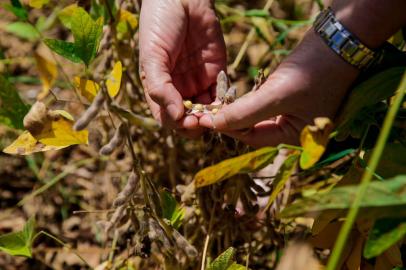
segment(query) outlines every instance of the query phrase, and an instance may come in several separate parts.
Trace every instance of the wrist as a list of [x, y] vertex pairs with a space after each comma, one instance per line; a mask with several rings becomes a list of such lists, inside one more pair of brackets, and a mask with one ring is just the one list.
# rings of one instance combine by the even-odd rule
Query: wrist
[[275, 99], [274, 94], [280, 102], [280, 104], [276, 103], [273, 105], [278, 105], [284, 108], [290, 108], [294, 111], [300, 111], [306, 114], [309, 110], [309, 102], [302, 102], [311, 99], [322, 99], [319, 103], [328, 106], [328, 108], [322, 107], [314, 109], [315, 116], [325, 116], [330, 117], [334, 115], [339, 105], [358, 76], [360, 72], [360, 70], [348, 63], [327, 46], [321, 38], [311, 29], [306, 34], [304, 38], [294, 51], [283, 61], [263, 86], [264, 89], [282, 89], [284, 90], [268, 93], [270, 99]]
[[[308, 75], [308, 80], [316, 83], [321, 80], [331, 80], [336, 83], [351, 81], [354, 81], [359, 74], [360, 70], [348, 63], [340, 56], [327, 46], [320, 36], [318, 36], [311, 28], [306, 34], [304, 38], [298, 47], [286, 60], [289, 65], [293, 64], [304, 68], [299, 68], [302, 73]], [[338, 79], [338, 82], [334, 81]]]
[[400, 29], [406, 22], [406, 17], [404, 11], [406, 8], [406, 1], [402, 0], [388, 0], [384, 1], [378, 0], [360, 0], [356, 1], [350, 0], [335, 0], [332, 5], [332, 8], [336, 16], [337, 20], [341, 22], [345, 27], [365, 45], [372, 49], [377, 48], [383, 44], [386, 40]]

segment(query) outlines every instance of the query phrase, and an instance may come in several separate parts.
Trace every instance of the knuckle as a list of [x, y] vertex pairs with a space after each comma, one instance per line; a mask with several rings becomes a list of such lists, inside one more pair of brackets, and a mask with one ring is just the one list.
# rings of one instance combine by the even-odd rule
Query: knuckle
[[152, 99], [159, 104], [162, 104], [164, 100], [162, 93], [162, 88], [155, 85], [151, 85], [153, 86], [148, 86], [146, 90], [148, 94], [151, 98]]

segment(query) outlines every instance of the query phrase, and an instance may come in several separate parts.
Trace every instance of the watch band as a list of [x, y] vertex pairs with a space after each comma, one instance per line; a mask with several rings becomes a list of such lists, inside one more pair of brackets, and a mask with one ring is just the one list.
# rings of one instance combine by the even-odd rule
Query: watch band
[[330, 7], [320, 13], [317, 17], [313, 25], [315, 31], [324, 41], [327, 45], [347, 62], [359, 69], [365, 69], [371, 66], [380, 56], [380, 52], [370, 49], [366, 46], [340, 23], [336, 18]]

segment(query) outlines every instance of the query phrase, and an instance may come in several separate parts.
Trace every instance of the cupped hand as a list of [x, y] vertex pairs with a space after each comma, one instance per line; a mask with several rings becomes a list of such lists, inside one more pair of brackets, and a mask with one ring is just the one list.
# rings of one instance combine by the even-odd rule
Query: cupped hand
[[208, 0], [149, 0], [143, 1], [140, 18], [140, 34], [139, 38], [140, 54], [140, 69], [141, 77], [145, 90], [146, 98], [154, 117], [166, 127], [184, 130], [190, 136], [200, 133], [202, 129], [198, 124], [198, 118], [192, 115], [184, 116], [183, 99], [189, 99], [201, 103], [211, 103], [214, 99], [212, 89], [219, 71], [224, 70], [226, 65], [226, 50], [220, 25], [212, 6], [212, 1]]
[[343, 60], [330, 49], [323, 42], [313, 31], [309, 31], [303, 41], [286, 60], [282, 62], [276, 70], [258, 90], [250, 93], [238, 99], [233, 103], [224, 107], [213, 117], [206, 115], [199, 120], [201, 126], [211, 128], [243, 141], [255, 147], [284, 143], [291, 144], [298, 144], [300, 132], [305, 125], [313, 122], [314, 117], [324, 116], [333, 119], [348, 90], [360, 72]]

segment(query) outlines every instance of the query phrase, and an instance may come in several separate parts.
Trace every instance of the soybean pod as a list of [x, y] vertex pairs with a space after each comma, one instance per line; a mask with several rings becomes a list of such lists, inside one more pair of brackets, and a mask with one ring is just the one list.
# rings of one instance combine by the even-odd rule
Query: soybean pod
[[116, 148], [121, 146], [124, 142], [125, 137], [127, 130], [127, 125], [123, 123], [122, 122], [115, 132], [109, 143], [103, 146], [100, 150], [100, 154], [103, 155], [110, 155]]
[[99, 112], [100, 111], [105, 99], [103, 92], [103, 91], [100, 90], [89, 107], [81, 116], [76, 122], [73, 127], [77, 132], [86, 128], [90, 122], [92, 120], [96, 117]]
[[116, 198], [113, 203], [113, 207], [116, 208], [123, 205], [131, 199], [131, 197], [135, 191], [139, 180], [138, 175], [133, 171], [132, 171], [125, 186], [121, 192], [120, 192]]

